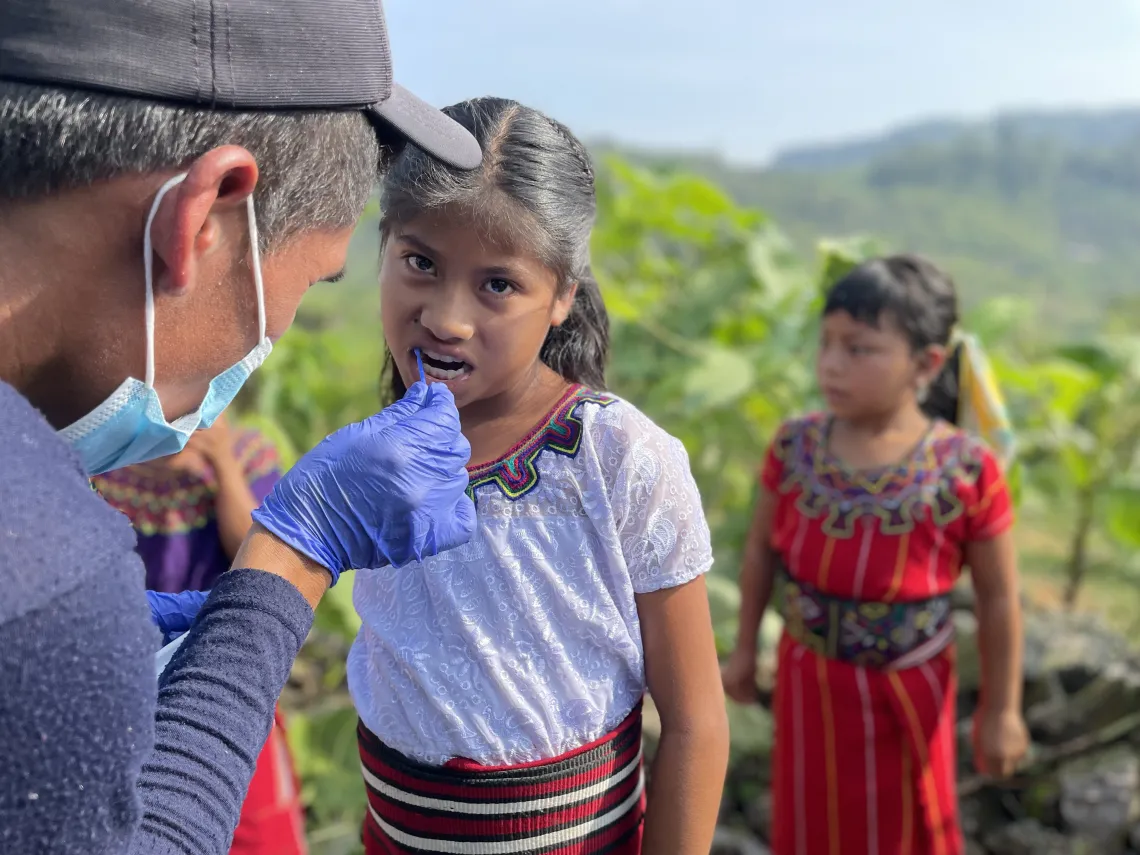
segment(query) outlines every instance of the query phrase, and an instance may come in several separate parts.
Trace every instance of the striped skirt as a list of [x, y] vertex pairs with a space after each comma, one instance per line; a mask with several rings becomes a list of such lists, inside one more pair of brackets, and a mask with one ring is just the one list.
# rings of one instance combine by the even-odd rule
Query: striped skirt
[[369, 806], [362, 835], [367, 855], [395, 855], [405, 853], [429, 853], [543, 855], [640, 855], [645, 801], [641, 745], [641, 710], [639, 705], [617, 729], [596, 741], [550, 761], [507, 767], [486, 767], [466, 760], [452, 761], [441, 767], [424, 765], [393, 751], [360, 723], [358, 737]]

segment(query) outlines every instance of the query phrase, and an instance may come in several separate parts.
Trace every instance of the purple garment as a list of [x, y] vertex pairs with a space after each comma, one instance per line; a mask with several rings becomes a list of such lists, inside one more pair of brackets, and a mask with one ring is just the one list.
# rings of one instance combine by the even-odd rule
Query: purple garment
[[[216, 516], [217, 483], [212, 472], [203, 476], [193, 472], [165, 470], [151, 463], [110, 472], [92, 479], [93, 485], [110, 504], [129, 518], [138, 536], [136, 549], [146, 568], [146, 587], [151, 590], [177, 594], [186, 590], [209, 590], [231, 563], [222, 546]], [[262, 502], [281, 476], [279, 458], [273, 445], [257, 430], [241, 430], [235, 440], [235, 451], [256, 502]]]

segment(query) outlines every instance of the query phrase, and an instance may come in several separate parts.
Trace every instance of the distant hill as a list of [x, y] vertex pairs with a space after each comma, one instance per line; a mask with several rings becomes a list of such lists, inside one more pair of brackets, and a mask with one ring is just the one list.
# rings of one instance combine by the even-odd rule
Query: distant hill
[[959, 120], [934, 120], [915, 123], [880, 134], [857, 140], [845, 140], [791, 147], [776, 154], [771, 167], [778, 170], [814, 170], [844, 168], [865, 165], [873, 159], [917, 146], [951, 142], [965, 135], [981, 135], [1009, 132], [1082, 150], [1101, 150], [1125, 144], [1140, 136], [1140, 107], [1114, 110], [1023, 111], [1006, 113], [991, 119], [971, 122]]
[[[646, 152], [602, 142], [591, 147], [597, 155], [611, 150], [651, 168], [684, 170], [711, 178], [741, 202], [767, 211], [806, 254], [820, 238], [864, 234], [879, 237], [892, 249], [923, 252], [948, 267], [957, 280], [966, 303], [1001, 294], [1028, 298], [1037, 309], [1043, 330], [1059, 336], [1088, 332], [1107, 320], [1140, 331], [1140, 112], [1139, 108], [1097, 111], [1014, 112], [983, 121], [928, 121], [890, 131], [878, 137], [788, 149], [767, 168], [740, 168], [709, 152]], [[374, 213], [355, 236], [350, 257], [350, 283], [324, 287], [308, 302], [302, 321], [319, 324], [322, 317], [341, 317], [350, 306], [358, 323], [375, 326], [377, 237]]]
[[1002, 293], [1033, 299], [1046, 326], [1061, 334], [1087, 331], [1126, 302], [1135, 307], [1140, 289], [1140, 108], [1105, 111], [1016, 112], [977, 122], [931, 121], [900, 128], [874, 138], [788, 149], [766, 169], [737, 167], [711, 155], [620, 150], [622, 154], [651, 167], [688, 170], [712, 178], [743, 203], [765, 209], [807, 251], [819, 237], [869, 234], [881, 237], [892, 248], [924, 252], [949, 267], [958, 280], [967, 301]]

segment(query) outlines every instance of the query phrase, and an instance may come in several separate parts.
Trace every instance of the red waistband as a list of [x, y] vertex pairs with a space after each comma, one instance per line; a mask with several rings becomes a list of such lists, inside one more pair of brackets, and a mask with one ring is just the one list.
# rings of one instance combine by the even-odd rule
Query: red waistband
[[550, 760], [505, 767], [489, 767], [463, 760], [432, 767], [407, 758], [385, 745], [361, 724], [357, 730], [369, 804], [364, 836], [368, 853], [437, 851], [433, 844], [447, 842], [447, 851], [475, 851], [496, 840], [529, 841], [536, 851], [556, 853], [638, 853], [644, 807], [644, 785], [641, 766], [641, 704], [612, 733]]
[[642, 704], [640, 700], [627, 717], [612, 731], [587, 744], [552, 758], [519, 764], [495, 766], [487, 765], [465, 758], [453, 758], [444, 764], [445, 768], [465, 771], [488, 772], [534, 768], [571, 759], [613, 741], [634, 726], [640, 727]]

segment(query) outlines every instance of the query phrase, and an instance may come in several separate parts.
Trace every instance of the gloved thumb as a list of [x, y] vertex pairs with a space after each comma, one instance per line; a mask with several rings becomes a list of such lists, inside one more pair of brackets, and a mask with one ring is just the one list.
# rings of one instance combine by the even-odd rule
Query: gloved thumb
[[416, 381], [406, 390], [405, 394], [400, 401], [407, 401], [413, 403], [422, 404], [428, 396], [431, 387], [424, 381]]

